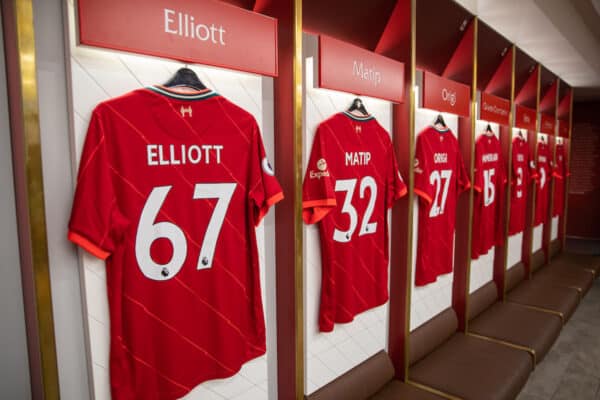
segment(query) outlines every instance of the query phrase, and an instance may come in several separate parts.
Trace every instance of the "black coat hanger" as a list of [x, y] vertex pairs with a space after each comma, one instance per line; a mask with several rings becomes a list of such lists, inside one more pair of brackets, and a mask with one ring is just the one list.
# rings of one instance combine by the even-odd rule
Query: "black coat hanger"
[[524, 139], [523, 131], [521, 130], [518, 131], [518, 136], [522, 139]]
[[443, 117], [442, 114], [438, 114], [434, 122], [434, 125], [440, 125], [444, 128], [447, 128], [447, 126]]
[[359, 98], [355, 98], [350, 106], [347, 110], [347, 112], [351, 113], [351, 112], [356, 110], [363, 114], [363, 115], [368, 116], [369, 114], [364, 105], [363, 101]]
[[485, 132], [487, 133], [485, 134], [493, 135], [494, 133], [492, 129], [490, 124], [488, 122]]
[[203, 90], [207, 88], [200, 80], [194, 71], [186, 67], [184, 67], [179, 69], [171, 79], [164, 84], [165, 87], [171, 87], [184, 86], [198, 90]]

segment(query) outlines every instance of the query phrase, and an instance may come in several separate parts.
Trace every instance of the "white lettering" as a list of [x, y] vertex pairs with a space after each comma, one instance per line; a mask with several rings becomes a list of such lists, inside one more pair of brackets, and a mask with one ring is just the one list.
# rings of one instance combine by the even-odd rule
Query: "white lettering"
[[491, 113], [497, 114], [498, 115], [507, 116], [508, 114], [508, 110], [500, 108], [495, 105], [490, 105], [485, 102], [483, 104], [483, 109]]
[[156, 144], [147, 144], [147, 162], [148, 166], [157, 166], [194, 164], [198, 164], [202, 161], [204, 152], [204, 164], [220, 164], [222, 155], [223, 145], [193, 145], [189, 146], [183, 145], [177, 146], [173, 144], [168, 145]]
[[447, 153], [434, 153], [434, 163], [447, 163], [448, 161], [448, 157]]
[[482, 162], [484, 163], [489, 162], [493, 162], [498, 161], [498, 153], [492, 153], [490, 154], [484, 154], [482, 157]]
[[368, 165], [371, 159], [371, 152], [345, 152], [345, 166], [353, 166], [357, 165], [361, 166], [364, 165]]
[[353, 65], [353, 75], [358, 77], [361, 79], [369, 81], [376, 87], [381, 84], [382, 78], [381, 73], [375, 70], [375, 68], [366, 66], [363, 61], [354, 60]]
[[[196, 20], [195, 17], [186, 13], [170, 9], [164, 8], [164, 32], [170, 34], [176, 35], [192, 39], [197, 39], [203, 42], [207, 42], [209, 41], [214, 44], [226, 46], [225, 37], [226, 29], [221, 25], [216, 25], [215, 23], [207, 24], [196, 24]], [[177, 19], [175, 18], [175, 14], [177, 14]]]
[[156, 161], [157, 153], [156, 154], [157, 149], [157, 145], [147, 145], [147, 162], [149, 166], [153, 166], [158, 165], [158, 162]]
[[443, 88], [442, 93], [442, 97], [443, 101], [449, 102], [452, 105], [450, 106], [454, 106], [455, 105], [457, 100], [456, 93], [445, 88]]

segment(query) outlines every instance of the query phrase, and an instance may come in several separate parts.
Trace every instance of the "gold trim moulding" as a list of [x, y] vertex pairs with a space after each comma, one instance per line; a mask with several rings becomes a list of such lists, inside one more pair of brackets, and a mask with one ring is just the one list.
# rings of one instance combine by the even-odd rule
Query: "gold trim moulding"
[[564, 314], [562, 312], [546, 308], [520, 303], [508, 300], [505, 302], [518, 305], [523, 307], [553, 315], [558, 317], [561, 319], [562, 325], [565, 325], [566, 321]]
[[449, 400], [464, 400], [464, 399], [447, 393], [442, 391], [423, 384], [410, 380], [408, 380], [407, 383], [408, 384], [415, 387], [425, 391], [445, 398]]
[[470, 336], [494, 343], [495, 343], [529, 353], [532, 358], [532, 370], [534, 370], [537, 364], [536, 353], [534, 349], [524, 346], [513, 343], [503, 340], [491, 337], [470, 332], [465, 333]]

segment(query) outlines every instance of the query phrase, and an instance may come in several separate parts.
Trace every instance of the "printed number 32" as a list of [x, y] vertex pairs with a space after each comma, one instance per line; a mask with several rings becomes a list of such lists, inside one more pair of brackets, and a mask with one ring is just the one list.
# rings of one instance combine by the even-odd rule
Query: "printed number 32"
[[[136, 235], [135, 250], [136, 258], [141, 272], [149, 279], [160, 281], [171, 279], [180, 271], [187, 255], [187, 243], [183, 229], [171, 222], [154, 222], [172, 186], [160, 186], [154, 188], [148, 198], [142, 211]], [[211, 268], [217, 240], [230, 202], [236, 187], [236, 183], [213, 183], [209, 184], [195, 184], [194, 189], [193, 199], [218, 199], [208, 224], [200, 250], [197, 266], [198, 270]], [[173, 249], [171, 260], [164, 264], [159, 264], [152, 259], [150, 249], [153, 242], [161, 237], [170, 241]]]
[[[348, 230], [344, 231], [335, 228], [333, 238], [336, 242], [349, 242], [358, 225], [358, 216], [356, 208], [351, 203], [357, 182], [357, 179], [336, 180], [335, 191], [337, 192], [341, 191], [346, 192], [341, 211], [343, 213], [348, 214], [350, 221], [350, 225]], [[366, 176], [361, 179], [360, 186], [360, 197], [362, 200], [365, 196], [365, 189], [369, 188], [370, 196], [360, 227], [359, 236], [375, 233], [377, 229], [377, 222], [369, 222], [374, 210], [377, 193], [377, 184], [373, 177]]]

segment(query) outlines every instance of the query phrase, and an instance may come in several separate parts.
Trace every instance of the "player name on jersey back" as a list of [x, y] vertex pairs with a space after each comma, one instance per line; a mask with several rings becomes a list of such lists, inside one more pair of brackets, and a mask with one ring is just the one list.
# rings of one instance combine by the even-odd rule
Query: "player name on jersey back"
[[221, 152], [225, 146], [213, 144], [189, 145], [184, 144], [178, 145], [172, 144], [168, 145], [158, 144], [149, 144], [146, 146], [147, 154], [147, 166], [165, 166], [174, 165], [197, 164], [221, 164]]

